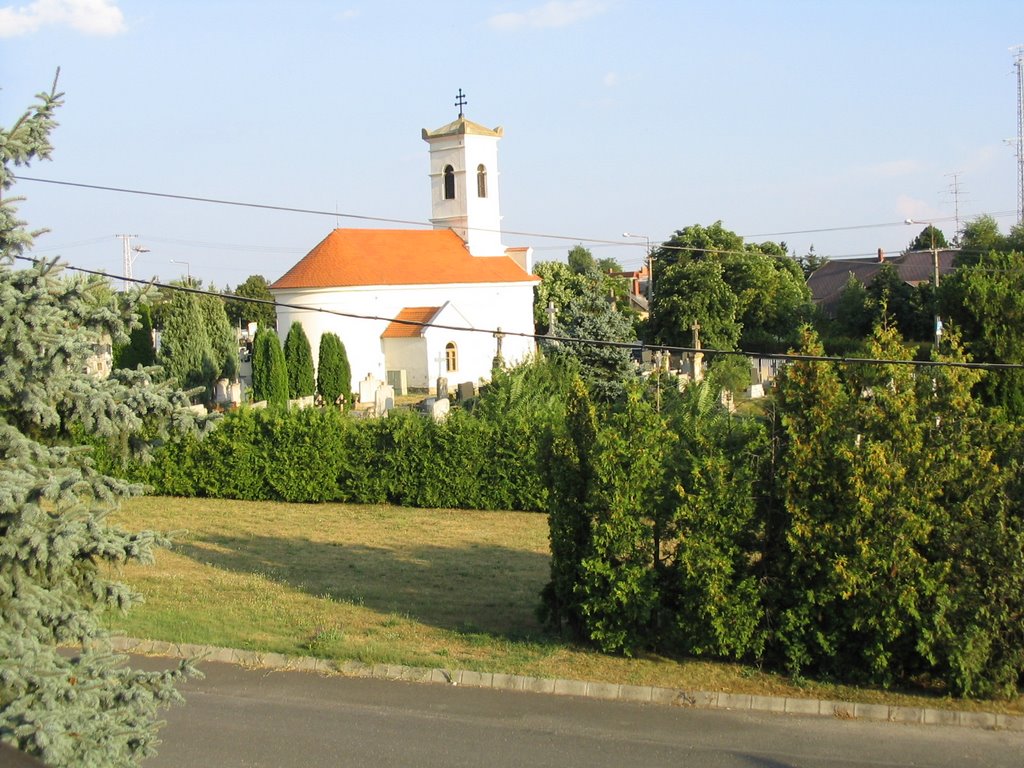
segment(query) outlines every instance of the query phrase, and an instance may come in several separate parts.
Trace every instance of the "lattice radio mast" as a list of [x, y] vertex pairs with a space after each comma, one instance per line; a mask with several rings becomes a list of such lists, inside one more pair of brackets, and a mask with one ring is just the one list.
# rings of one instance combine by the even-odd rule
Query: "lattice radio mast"
[[1017, 206], [1017, 225], [1024, 225], [1024, 44], [1011, 49], [1015, 54], [1015, 65], [1017, 77], [1017, 123], [1016, 152], [1018, 167]]

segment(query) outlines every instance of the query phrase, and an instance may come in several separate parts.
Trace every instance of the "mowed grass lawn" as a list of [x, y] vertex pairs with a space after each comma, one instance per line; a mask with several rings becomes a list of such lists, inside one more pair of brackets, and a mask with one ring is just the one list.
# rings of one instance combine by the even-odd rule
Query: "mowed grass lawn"
[[577, 647], [545, 634], [535, 615], [539, 592], [550, 576], [547, 519], [541, 514], [412, 509], [382, 505], [298, 504], [148, 497], [127, 502], [111, 520], [130, 530], [152, 529], [175, 532], [173, 548], [158, 551], [155, 566], [128, 566], [110, 574], [142, 591], [146, 602], [125, 615], [111, 612], [108, 627], [134, 637], [360, 661], [676, 687], [691, 689], [977, 709], [1014, 713], [1024, 712], [1024, 702], [962, 702], [921, 695], [793, 681], [741, 665], [659, 657], [621, 658]]

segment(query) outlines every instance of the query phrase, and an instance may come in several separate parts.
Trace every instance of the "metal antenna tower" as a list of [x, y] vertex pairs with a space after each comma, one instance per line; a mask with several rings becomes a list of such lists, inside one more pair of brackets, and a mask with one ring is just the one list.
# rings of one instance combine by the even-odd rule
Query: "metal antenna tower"
[[953, 197], [955, 221], [956, 227], [955, 231], [958, 238], [961, 231], [961, 223], [959, 209], [959, 205], [961, 193], [961, 186], [958, 178], [962, 175], [962, 171], [957, 171], [946, 174], [946, 176], [953, 178], [948, 188]]
[[1017, 73], [1017, 122], [1016, 153], [1018, 165], [1017, 205], [1018, 210], [1017, 225], [1024, 225], [1024, 45], [1020, 45], [1011, 49], [1015, 54], [1015, 66]]

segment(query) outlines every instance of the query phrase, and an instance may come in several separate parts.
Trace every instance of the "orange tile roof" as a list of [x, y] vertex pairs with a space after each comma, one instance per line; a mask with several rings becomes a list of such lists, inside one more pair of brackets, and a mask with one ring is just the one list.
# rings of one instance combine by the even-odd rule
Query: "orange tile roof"
[[441, 309], [440, 307], [406, 307], [401, 310], [394, 320], [390, 323], [382, 334], [380, 338], [404, 338], [417, 337], [422, 334], [424, 327], [415, 323], [429, 323]]
[[273, 289], [342, 287], [382, 285], [422, 285], [457, 283], [536, 282], [539, 278], [529, 274], [506, 254], [478, 258], [470, 255], [463, 240], [450, 230], [335, 229], [302, 259], [269, 287]]

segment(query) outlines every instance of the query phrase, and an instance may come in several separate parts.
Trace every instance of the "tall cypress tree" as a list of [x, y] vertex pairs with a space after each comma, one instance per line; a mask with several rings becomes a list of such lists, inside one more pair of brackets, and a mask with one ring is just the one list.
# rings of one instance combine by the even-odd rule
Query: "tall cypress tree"
[[253, 390], [253, 398], [258, 401], [266, 400], [270, 405], [287, 407], [288, 397], [288, 380], [285, 360], [279, 338], [273, 329], [260, 329], [257, 333], [254, 342], [252, 362]]
[[[108, 576], [126, 562], [148, 562], [166, 538], [153, 532], [129, 533], [106, 522], [121, 498], [141, 493], [141, 488], [98, 473], [84, 450], [70, 445], [78, 433], [109, 440], [112, 446], [135, 445], [139, 434], [164, 435], [169, 422], [185, 423], [190, 417], [184, 397], [140, 370], [117, 370], [107, 379], [81, 373], [101, 340], [108, 337], [118, 344], [126, 342], [128, 327], [104, 279], [65, 278], [56, 262], [37, 262], [27, 269], [14, 270], [14, 259], [33, 243], [7, 199], [0, 203], [0, 598], [0, 741], [41, 758], [49, 766], [129, 766], [154, 753], [158, 707], [179, 699], [173, 684], [190, 670], [186, 664], [169, 673], [133, 670], [111, 651], [102, 617], [105, 610], [130, 607], [139, 596]], [[0, 189], [7, 190], [13, 181], [8, 165], [49, 157], [53, 113], [62, 101], [53, 88], [9, 130], [0, 129]], [[135, 313], [138, 294], [126, 296], [126, 312]]]
[[314, 373], [311, 346], [301, 323], [295, 320], [290, 328], [285, 340], [284, 351], [288, 380], [289, 397], [293, 399], [313, 395], [315, 390]]
[[344, 345], [336, 334], [328, 332], [323, 334], [320, 341], [318, 357], [317, 378], [317, 389], [326, 403], [334, 403], [339, 396], [343, 395], [347, 398], [351, 392], [351, 370]]

